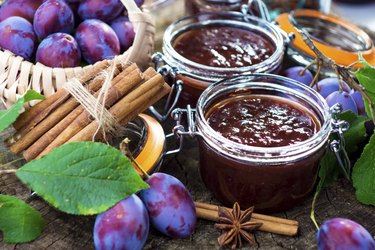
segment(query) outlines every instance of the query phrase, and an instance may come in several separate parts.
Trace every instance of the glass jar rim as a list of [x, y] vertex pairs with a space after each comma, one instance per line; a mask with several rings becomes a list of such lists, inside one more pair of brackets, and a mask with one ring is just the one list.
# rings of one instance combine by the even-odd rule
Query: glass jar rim
[[[168, 57], [172, 57], [173, 64], [186, 71], [200, 76], [203, 74], [210, 77], [220, 77], [220, 79], [228, 73], [235, 75], [252, 72], [258, 72], [263, 69], [268, 68], [270, 64], [274, 63], [283, 56], [285, 47], [284, 46], [284, 38], [281, 30], [275, 25], [257, 17], [246, 15], [240, 12], [232, 11], [226, 11], [222, 12], [214, 12], [216, 13], [203, 12], [196, 15], [184, 17], [171, 24], [165, 31], [163, 39], [163, 48], [164, 54]], [[190, 60], [179, 54], [173, 47], [172, 41], [181, 34], [181, 29], [186, 29], [190, 24], [183, 24], [190, 20], [198, 20], [205, 16], [213, 16], [218, 17], [218, 19], [212, 20], [205, 20], [192, 23], [195, 24], [199, 23], [202, 26], [215, 24], [228, 25], [235, 25], [236, 27], [245, 28], [249, 30], [256, 30], [261, 31], [263, 35], [271, 39], [275, 45], [275, 50], [271, 56], [265, 60], [259, 63], [244, 67], [234, 67], [228, 68], [207, 66]], [[225, 15], [233, 18], [233, 20], [228, 19], [224, 19]], [[174, 29], [182, 24], [184, 25], [176, 31]], [[263, 25], [263, 27], [259, 26], [258, 24]], [[265, 26], [269, 30], [264, 29]], [[242, 21], [238, 20], [239, 17]], [[217, 72], [223, 72], [221, 74]]]
[[[255, 164], [274, 164], [282, 162], [288, 162], [305, 157], [316, 151], [325, 144], [328, 140], [329, 135], [331, 131], [331, 118], [329, 108], [324, 99], [321, 95], [311, 88], [294, 80], [284, 77], [272, 74], [254, 73], [221, 80], [209, 86], [202, 94], [197, 102], [196, 113], [197, 128], [199, 133], [205, 141], [214, 145], [237, 152], [241, 152], [235, 157], [247, 161], [254, 161]], [[308, 102], [308, 104], [318, 108], [322, 115], [321, 122], [321, 129], [311, 137], [306, 140], [286, 146], [272, 147], [259, 147], [246, 145], [238, 143], [226, 138], [212, 128], [208, 123], [205, 117], [205, 113], [204, 109], [209, 102], [215, 100], [219, 94], [229, 90], [233, 90], [235, 87], [256, 86], [256, 84], [275, 90], [286, 91], [302, 98]], [[286, 81], [302, 89], [307, 94], [290, 89], [275, 83], [265, 82], [258, 81], [262, 78], [272, 79], [276, 81]], [[210, 98], [209, 94], [212, 91], [226, 83], [234, 83], [228, 87], [215, 92]], [[231, 158], [235, 154], [229, 154], [225, 151], [221, 151]], [[239, 82], [245, 80], [254, 80], [244, 84]], [[283, 154], [288, 151], [288, 155]]]

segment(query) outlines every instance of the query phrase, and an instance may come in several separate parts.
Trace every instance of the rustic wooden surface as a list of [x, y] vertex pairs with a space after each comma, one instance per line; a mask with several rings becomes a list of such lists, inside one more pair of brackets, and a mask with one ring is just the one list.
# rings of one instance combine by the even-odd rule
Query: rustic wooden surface
[[[94, 217], [86, 217], [67, 215], [56, 210], [37, 197], [28, 203], [39, 210], [47, 221], [47, 225], [42, 235], [32, 243], [22, 244], [5, 244], [0, 233], [0, 249], [8, 250], [12, 249], [29, 250], [51, 249], [55, 250], [64, 249], [94, 249], [92, 236]], [[338, 217], [344, 217], [352, 219], [360, 223], [368, 229], [371, 234], [375, 236], [375, 208], [359, 204], [355, 198], [353, 189], [348, 182], [341, 180], [328, 189], [323, 191], [316, 202], [316, 216], [319, 224], [327, 218]], [[309, 218], [312, 196], [301, 205], [291, 210], [276, 214], [278, 216], [298, 220], [300, 224], [300, 231], [298, 237], [288, 237], [262, 232], [256, 232], [256, 246], [252, 248], [247, 247], [243, 249], [316, 249], [316, 230]], [[185, 183], [195, 200], [208, 202], [217, 203], [203, 185], [199, 176], [198, 163], [198, 151], [194, 139], [188, 139], [184, 148], [178, 155], [166, 158], [160, 170], [175, 176]], [[144, 249], [177, 249], [181, 250], [195, 249], [220, 249], [216, 239], [221, 234], [214, 227], [212, 222], [199, 220], [195, 232], [190, 238], [177, 240], [168, 238], [152, 229]], [[28, 198], [29, 190], [12, 174], [0, 175], [0, 194], [15, 195], [24, 199]], [[14, 158], [2, 143], [0, 146], [1, 162], [6, 162]], [[1, 135], [2, 141], [11, 131], [9, 130]]]

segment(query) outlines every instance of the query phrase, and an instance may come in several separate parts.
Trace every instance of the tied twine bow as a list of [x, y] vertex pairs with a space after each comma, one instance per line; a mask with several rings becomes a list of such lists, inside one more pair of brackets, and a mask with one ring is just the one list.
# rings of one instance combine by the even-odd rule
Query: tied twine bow
[[103, 139], [106, 141], [106, 132], [115, 135], [120, 131], [120, 125], [110, 112], [107, 110], [103, 104], [106, 100], [108, 92], [111, 86], [112, 79], [113, 79], [115, 74], [116, 66], [120, 64], [123, 66], [121, 62], [118, 58], [115, 58], [107, 69], [99, 73], [98, 77], [103, 79], [103, 83], [97, 98], [93, 96], [87, 88], [76, 78], [72, 79], [65, 84], [63, 88], [67, 90], [84, 108], [90, 115], [94, 118], [98, 125], [97, 129], [92, 137], [92, 142], [100, 130], [102, 130]]

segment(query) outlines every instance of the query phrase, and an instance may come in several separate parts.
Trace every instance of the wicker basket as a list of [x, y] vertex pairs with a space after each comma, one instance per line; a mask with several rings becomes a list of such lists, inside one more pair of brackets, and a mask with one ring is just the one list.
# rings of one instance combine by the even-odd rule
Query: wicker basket
[[[30, 88], [46, 96], [50, 96], [63, 86], [68, 80], [74, 77], [77, 77], [94, 66], [90, 65], [84, 67], [66, 68], [53, 68], [45, 66], [39, 63], [34, 64], [19, 56], [15, 56], [12, 52], [0, 50], [0, 97], [7, 108], [11, 105]], [[150, 62], [154, 44], [154, 34], [155, 32], [154, 21], [150, 15], [142, 12], [132, 0], [120, 0], [127, 9], [130, 21], [133, 23], [136, 35], [132, 46], [124, 53], [115, 58], [125, 63], [130, 62], [136, 62], [139, 67], [144, 69]]]

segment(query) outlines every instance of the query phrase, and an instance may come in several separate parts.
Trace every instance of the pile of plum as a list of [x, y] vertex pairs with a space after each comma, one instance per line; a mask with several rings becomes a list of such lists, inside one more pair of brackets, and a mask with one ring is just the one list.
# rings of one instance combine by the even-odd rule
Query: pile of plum
[[[338, 78], [330, 77], [318, 81], [314, 88], [326, 101], [329, 107], [331, 107], [337, 103], [341, 103], [343, 111], [349, 110], [357, 114], [362, 115], [366, 115], [364, 103], [361, 94], [357, 91], [352, 90], [344, 81], [339, 82]], [[298, 81], [306, 85], [310, 85], [313, 79], [313, 75], [309, 70], [304, 68], [300, 66], [295, 66], [285, 70], [282, 74], [287, 77]]]
[[[24, 58], [29, 61], [39, 62], [50, 67], [75, 67], [80, 65], [83, 58], [87, 63], [91, 64], [104, 59], [109, 59], [125, 51], [132, 45], [135, 35], [133, 26], [126, 15], [125, 8], [120, 0], [7, 0], [0, 6], [0, 48], [8, 50], [15, 54]], [[143, 4], [143, 0], [135, 2], [139, 6]]]
[[155, 229], [168, 236], [174, 238], [184, 238], [189, 236], [194, 232], [196, 225], [196, 212], [194, 203], [190, 194], [184, 185], [176, 177], [162, 173], [153, 173], [146, 182], [149, 184], [149, 188], [141, 191], [138, 196], [134, 194], [121, 201], [105, 212], [97, 216], [94, 228], [94, 243], [97, 250], [117, 249], [132, 250], [142, 249], [148, 237], [150, 222]]

